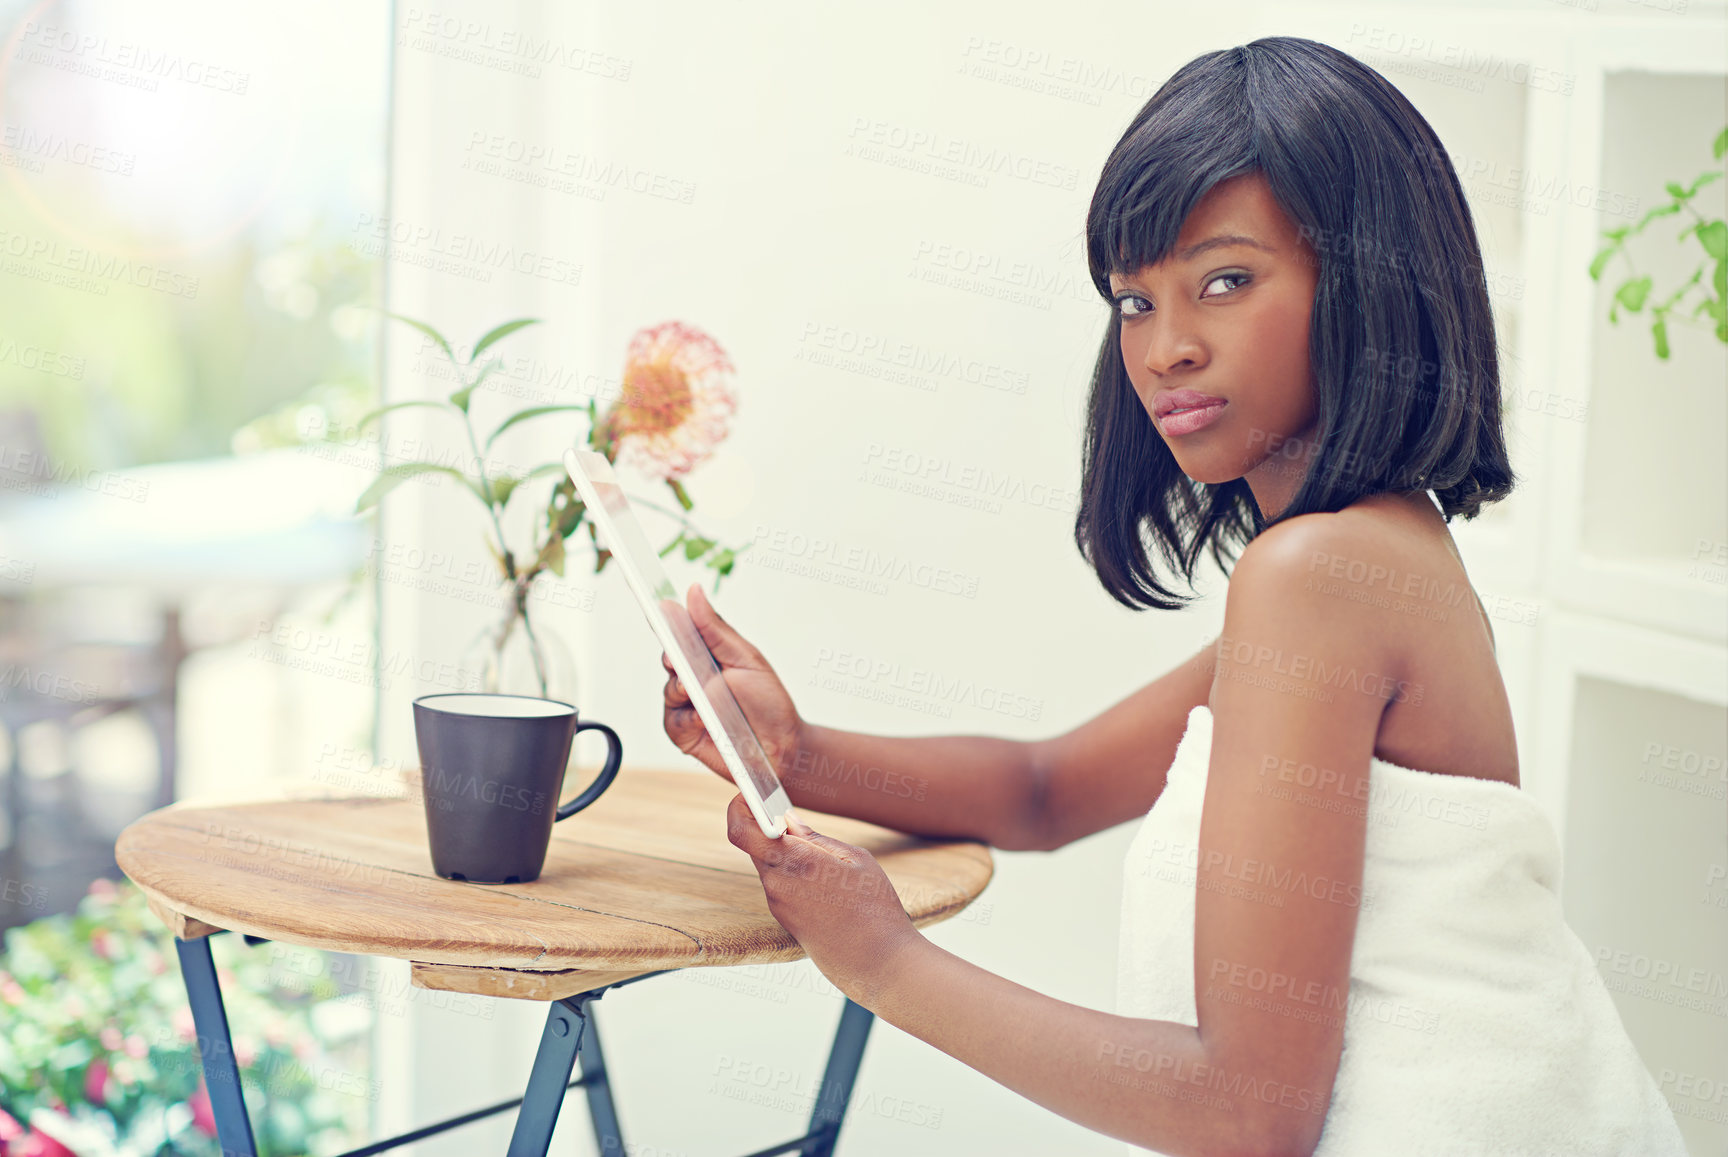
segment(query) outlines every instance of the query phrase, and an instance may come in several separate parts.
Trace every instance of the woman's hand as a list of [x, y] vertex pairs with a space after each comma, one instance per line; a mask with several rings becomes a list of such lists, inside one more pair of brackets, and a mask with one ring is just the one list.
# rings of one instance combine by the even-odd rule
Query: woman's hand
[[868, 851], [818, 833], [796, 820], [778, 841], [762, 833], [742, 794], [732, 799], [727, 812], [728, 840], [751, 856], [761, 879], [771, 915], [796, 939], [821, 972], [847, 996], [873, 1010], [874, 995], [900, 951], [923, 940], [882, 868]]
[[[777, 773], [783, 778], [799, 747], [804, 724], [787, 690], [764, 656], [718, 615], [697, 582], [687, 591], [688, 615], [721, 668], [721, 677], [738, 703]], [[661, 660], [669, 676], [663, 692], [665, 707], [663, 721], [666, 734], [681, 751], [694, 756], [729, 783], [734, 780], [664, 651]]]

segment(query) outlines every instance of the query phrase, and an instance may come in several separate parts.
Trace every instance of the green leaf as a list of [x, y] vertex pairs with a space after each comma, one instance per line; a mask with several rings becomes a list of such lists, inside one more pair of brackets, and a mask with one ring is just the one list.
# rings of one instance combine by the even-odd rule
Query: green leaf
[[1648, 275], [1627, 282], [1621, 285], [1615, 296], [1617, 301], [1631, 311], [1636, 312], [1641, 310], [1651, 288], [1652, 280]]
[[487, 349], [498, 341], [527, 326], [538, 323], [541, 319], [533, 318], [522, 318], [499, 325], [479, 339], [469, 360], [470, 365]]
[[566, 551], [563, 538], [553, 534], [539, 553], [538, 563], [562, 578], [565, 572]]
[[520, 411], [512, 415], [499, 425], [486, 440], [485, 447], [488, 451], [493, 443], [504, 431], [521, 422], [549, 413], [585, 410], [584, 406], [563, 404], [536, 407]]
[[446, 356], [455, 364], [455, 356], [448, 341], [436, 330], [426, 323], [399, 314], [389, 313], [387, 316], [405, 323], [420, 331], [434, 340]]
[[453, 467], [435, 463], [421, 462], [411, 462], [390, 466], [383, 470], [361, 495], [356, 503], [355, 512], [360, 513], [376, 504], [389, 492], [408, 479], [430, 472], [437, 472], [447, 474], [459, 480], [484, 503], [485, 497], [477, 482]]
[[1714, 220], [1699, 226], [1697, 231], [1700, 242], [1709, 256], [1719, 261], [1728, 255], [1728, 225], [1721, 220]]
[[1666, 360], [1669, 356], [1670, 351], [1665, 318], [1658, 318], [1652, 327], [1652, 331], [1655, 341], [1655, 347], [1658, 358]]
[[1683, 201], [1688, 198], [1688, 193], [1685, 188], [1674, 181], [1670, 180], [1665, 182], [1665, 190], [1672, 196], [1679, 200]]
[[523, 484], [532, 480], [563, 469], [561, 461], [543, 464], [534, 468], [522, 476], [504, 475], [491, 481], [495, 500], [501, 509], [506, 505], [511, 494]]
[[1680, 212], [1679, 204], [1670, 203], [1670, 204], [1650, 209], [1631, 231], [1633, 233], [1639, 232], [1649, 223], [1659, 217], [1676, 214]]
[[683, 531], [681, 530], [666, 546], [657, 552], [659, 556], [663, 558], [668, 554], [683, 541]]
[[1720, 258], [1715, 265], [1713, 279], [1713, 287], [1718, 298], [1728, 298], [1728, 262]]
[[693, 502], [678, 479], [669, 477], [665, 480], [683, 509], [689, 512], [693, 507]]
[[687, 560], [693, 560], [717, 544], [716, 540], [702, 537], [685, 538], [685, 555]]
[[357, 424], [356, 431], [361, 430], [385, 413], [409, 407], [428, 407], [442, 410], [446, 403], [429, 400], [414, 400], [390, 404], [370, 412], [363, 416]]
[[1592, 280], [1599, 280], [1600, 276], [1608, 262], [1619, 249], [1618, 245], [1606, 248], [1599, 252], [1591, 262], [1589, 268], [1589, 275]]
[[1728, 127], [1725, 127], [1718, 135], [1713, 143], [1712, 151], [1714, 159], [1721, 160], [1728, 149]]
[[459, 409], [464, 414], [468, 413], [471, 396], [476, 386], [472, 384], [460, 389], [449, 395], [448, 401]]

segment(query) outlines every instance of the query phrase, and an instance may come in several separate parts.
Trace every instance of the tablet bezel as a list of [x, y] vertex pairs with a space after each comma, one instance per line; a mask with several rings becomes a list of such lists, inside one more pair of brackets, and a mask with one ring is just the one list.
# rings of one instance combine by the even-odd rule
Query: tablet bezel
[[[690, 631], [702, 654], [691, 656], [657, 600], [669, 596], [689, 615], [685, 598], [675, 590], [647, 540], [609, 460], [598, 451], [569, 448], [563, 456], [564, 465], [613, 558], [620, 565], [631, 590], [729, 771], [765, 835], [778, 839], [787, 830], [785, 814], [792, 806], [781, 782], [710, 651], [692, 622]], [[697, 669], [701, 665], [711, 666], [713, 682], [735, 720], [716, 708]], [[614, 512], [597, 489], [602, 484], [616, 491], [618, 509]], [[757, 786], [757, 777], [774, 787], [765, 799]]]

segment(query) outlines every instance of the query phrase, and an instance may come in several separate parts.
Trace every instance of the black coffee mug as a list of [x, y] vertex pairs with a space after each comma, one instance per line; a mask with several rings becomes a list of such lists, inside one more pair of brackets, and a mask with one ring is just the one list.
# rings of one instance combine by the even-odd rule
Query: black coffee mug
[[[543, 869], [553, 825], [595, 802], [615, 778], [621, 761], [621, 741], [614, 730], [601, 722], [578, 722], [577, 707], [557, 700], [493, 693], [447, 693], [422, 696], [412, 703], [422, 775], [422, 790], [433, 869], [440, 877], [478, 883], [523, 883], [537, 879]], [[580, 795], [560, 806], [558, 800], [576, 733], [590, 728], [604, 733], [610, 750], [601, 773]]]

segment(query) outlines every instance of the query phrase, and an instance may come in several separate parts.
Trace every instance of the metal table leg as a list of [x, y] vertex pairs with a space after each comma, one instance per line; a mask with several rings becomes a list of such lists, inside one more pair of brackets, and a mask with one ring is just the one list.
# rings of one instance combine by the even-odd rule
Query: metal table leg
[[832, 1157], [839, 1130], [847, 1109], [865, 1046], [875, 1018], [871, 1011], [848, 998], [844, 1006], [809, 1127], [810, 1139], [800, 1151], [800, 1157]]
[[570, 1074], [579, 1054], [582, 1059], [582, 1083], [586, 1089], [597, 1142], [603, 1157], [622, 1157], [624, 1150], [597, 1034], [588, 1004], [605, 990], [552, 1002], [506, 1157], [545, 1157], [569, 1084]]
[[[624, 1157], [625, 1152], [601, 1046], [597, 1020], [591, 1007], [585, 1007], [586, 1025], [579, 1051], [579, 1062], [589, 1110], [600, 1157]], [[586, 995], [595, 998], [604, 995], [603, 991]]]
[[[507, 1157], [545, 1157], [566, 1093], [578, 1084], [584, 1086], [600, 1157], [624, 1157], [625, 1150], [591, 1002], [611, 989], [660, 973], [651, 973], [604, 989], [552, 1002], [524, 1097], [467, 1114], [349, 1152], [345, 1157], [375, 1154], [520, 1105]], [[208, 937], [175, 941], [195, 1025], [200, 1057], [223, 1157], [258, 1157]], [[875, 1015], [849, 998], [844, 1006], [806, 1135], [750, 1155], [760, 1157], [797, 1151], [801, 1157], [832, 1157]], [[574, 1082], [569, 1078], [579, 1058], [582, 1075]]]
[[194, 1020], [198, 1048], [223, 1157], [256, 1157], [256, 1149], [208, 937], [191, 940], [175, 939], [176, 946]]

